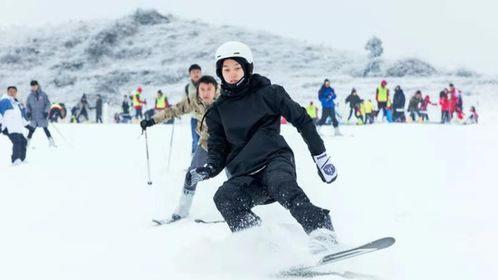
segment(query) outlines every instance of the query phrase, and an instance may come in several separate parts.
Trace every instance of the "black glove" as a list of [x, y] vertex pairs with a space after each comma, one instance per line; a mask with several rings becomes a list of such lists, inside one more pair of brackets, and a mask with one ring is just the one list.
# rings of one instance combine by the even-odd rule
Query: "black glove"
[[144, 130], [148, 127], [152, 126], [156, 124], [154, 120], [155, 119], [151, 119], [147, 120], [142, 120], [140, 123], [141, 128]]
[[43, 113], [43, 118], [46, 119], [48, 118], [48, 113], [46, 112]]
[[31, 118], [31, 114], [32, 113], [28, 112], [26, 114], [27, 119], [30, 120]]
[[1, 133], [7, 136], [9, 135], [8, 129], [6, 127], [4, 130], [0, 124], [0, 133]]
[[192, 186], [196, 184], [201, 181], [205, 180], [214, 176], [215, 169], [213, 165], [209, 164], [207, 164], [202, 167], [198, 167], [189, 171], [186, 176], [186, 181], [187, 185]]

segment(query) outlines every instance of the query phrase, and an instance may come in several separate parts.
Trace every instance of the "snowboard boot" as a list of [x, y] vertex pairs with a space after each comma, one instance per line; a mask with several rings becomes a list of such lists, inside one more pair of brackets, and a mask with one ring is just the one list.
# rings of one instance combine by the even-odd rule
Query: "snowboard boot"
[[338, 244], [336, 235], [334, 231], [324, 228], [320, 228], [313, 231], [309, 234], [309, 246], [310, 252], [314, 255], [324, 255], [328, 253], [332, 252], [336, 250]]
[[20, 165], [22, 162], [22, 160], [20, 159], [16, 159], [12, 164], [12, 166]]
[[48, 138], [49, 143], [49, 147], [53, 147], [56, 148], [57, 146], [55, 143], [54, 139], [51, 137]]
[[335, 131], [334, 134], [336, 136], [342, 136], [344, 135], [340, 132], [339, 127], [335, 127], [334, 130]]
[[192, 203], [194, 194], [195, 194], [195, 191], [189, 190], [184, 189], [180, 198], [179, 204], [177, 208], [172, 215], [172, 220], [176, 220], [187, 217], [191, 208]]

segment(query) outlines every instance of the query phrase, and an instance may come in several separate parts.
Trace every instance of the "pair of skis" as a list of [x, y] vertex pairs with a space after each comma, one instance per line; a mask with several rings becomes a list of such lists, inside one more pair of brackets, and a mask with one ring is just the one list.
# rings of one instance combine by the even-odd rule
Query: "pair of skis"
[[[165, 225], [177, 222], [178, 221], [182, 220], [182, 218], [171, 218], [167, 219], [160, 219], [162, 220], [154, 219], [152, 220], [156, 225], [157, 226]], [[199, 219], [195, 219], [194, 221], [195, 223], [204, 224], [210, 224], [223, 223], [226, 221], [222, 220], [209, 220]]]

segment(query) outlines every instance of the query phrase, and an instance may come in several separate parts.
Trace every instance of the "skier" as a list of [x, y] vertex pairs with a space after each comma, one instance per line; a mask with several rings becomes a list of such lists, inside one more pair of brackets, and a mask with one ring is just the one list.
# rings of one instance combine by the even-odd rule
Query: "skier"
[[131, 95], [133, 106], [135, 110], [135, 119], [143, 119], [143, 115], [142, 110], [143, 104], [146, 104], [145, 100], [143, 100], [139, 97], [141, 97], [142, 89], [141, 87], [138, 87]]
[[97, 98], [95, 107], [94, 107], [96, 111], [96, 123], [103, 123], [102, 117], [103, 107], [103, 103], [102, 98], [100, 94], [97, 94]]
[[429, 104], [435, 106], [437, 106], [437, 103], [433, 103], [430, 99], [430, 95], [426, 95], [423, 100], [421, 104], [420, 111], [420, 117], [422, 122], [427, 121], [429, 121], [429, 118], [427, 110]]
[[65, 118], [67, 113], [66, 108], [64, 103], [60, 103], [56, 102], [52, 104], [49, 111], [49, 118], [50, 122], [56, 122], [56, 124], [59, 120], [59, 117], [62, 121]]
[[[218, 82], [211, 76], [203, 76], [198, 80], [197, 87], [197, 93], [195, 99], [186, 99], [178, 103], [155, 114], [152, 119], [141, 121], [140, 126], [144, 129], [158, 123], [193, 112], [199, 121], [198, 123], [197, 132], [200, 136], [199, 146], [195, 151], [188, 172], [199, 166], [206, 164], [208, 155], [207, 148], [208, 130], [205, 123], [201, 128], [201, 120], [207, 109], [214, 101], [217, 96]], [[170, 220], [160, 220], [155, 223], [162, 224], [181, 219], [188, 216], [192, 203], [196, 188], [196, 184], [189, 185], [186, 181], [183, 186], [183, 192], [178, 206], [172, 215]]]
[[217, 191], [214, 197], [214, 202], [232, 232], [240, 231], [261, 224], [261, 219], [250, 210], [257, 205], [278, 202], [288, 210], [310, 237], [310, 248], [313, 253], [323, 253], [333, 248], [337, 242], [328, 210], [313, 205], [302, 189], [297, 184], [293, 152], [280, 133], [280, 119], [282, 115], [299, 130], [317, 166], [319, 176], [325, 183], [331, 183], [337, 178], [337, 172], [311, 119], [304, 108], [292, 100], [283, 87], [271, 84], [270, 80], [258, 74], [253, 74], [253, 56], [248, 46], [240, 42], [231, 41], [223, 44], [217, 49], [215, 55], [217, 76], [221, 79], [221, 95], [206, 113], [205, 117], [209, 132], [207, 164], [194, 169], [187, 174], [187, 183], [193, 184], [206, 179], [214, 177], [226, 168], [229, 178]]
[[369, 100], [364, 102], [365, 119], [364, 123], [367, 124], [372, 124], [374, 121], [374, 106], [371, 100], [369, 98]]
[[441, 122], [442, 124], [451, 122], [450, 121], [450, 103], [448, 94], [448, 90], [445, 88], [444, 90], [440, 92], [440, 96], [439, 103], [441, 107]]
[[395, 92], [393, 98], [393, 118], [395, 122], [406, 122], [406, 117], [404, 111], [404, 110], [406, 99], [403, 91], [399, 85], [398, 84], [395, 88]]
[[408, 109], [408, 113], [409, 111], [412, 122], [416, 122], [418, 117], [420, 116], [420, 107], [423, 101], [421, 91], [419, 90], [417, 90], [415, 94], [412, 97], [409, 102]]
[[349, 122], [353, 114], [357, 112], [359, 105], [360, 107], [361, 100], [359, 96], [358, 97], [357, 92], [355, 88], [353, 88], [350, 94], [345, 100], [346, 105], [348, 103], [349, 103], [350, 109], [350, 111], [347, 119]]
[[324, 125], [328, 117], [330, 117], [335, 131], [335, 135], [338, 136], [342, 135], [340, 131], [338, 126], [338, 122], [336, 117], [335, 106], [334, 100], [336, 99], [336, 95], [334, 89], [330, 85], [330, 81], [326, 78], [318, 92], [318, 96], [322, 106], [322, 115], [320, 120], [319, 120], [317, 125], [320, 126]]
[[448, 91], [451, 98], [454, 103], [454, 110], [452, 111], [459, 112], [463, 112], [463, 101], [461, 93], [461, 91], [456, 89], [454, 85], [455, 84], [450, 83], [449, 85], [449, 89]]
[[306, 108], [306, 110], [308, 114], [312, 119], [315, 125], [318, 121], [318, 114], [319, 110], [317, 106], [314, 105], [313, 101], [310, 101], [309, 105]]
[[124, 95], [123, 101], [121, 106], [122, 110], [121, 117], [121, 122], [125, 123], [129, 123], [127, 122], [131, 121], [130, 108], [129, 97], [126, 95]]
[[378, 112], [379, 114], [381, 109], [383, 112], [383, 118], [387, 117], [386, 116], [386, 109], [387, 103], [389, 99], [389, 89], [385, 86], [387, 86], [387, 81], [383, 80], [382, 80], [380, 85], [376, 90], [376, 97]]
[[385, 109], [386, 115], [386, 119], [388, 123], [392, 123], [393, 121], [393, 116], [392, 105], [390, 99], [388, 99], [386, 105]]
[[78, 123], [82, 122], [81, 117], [84, 117], [85, 121], [87, 121], [89, 120], [88, 113], [90, 109], [87, 98], [85, 93], [84, 93], [81, 98], [80, 101], [77, 106], [77, 113], [76, 118]]
[[158, 90], [156, 99], [155, 100], [155, 105], [154, 109], [156, 114], [160, 112], [169, 107], [170, 107], [167, 96], [160, 90]]
[[476, 110], [475, 106], [471, 106], [470, 110], [470, 114], [466, 121], [465, 120], [464, 124], [477, 124], [479, 116]]
[[[191, 64], [188, 70], [190, 79], [189, 83], [185, 85], [185, 98], [182, 100], [188, 100], [188, 102], [196, 99], [196, 95], [198, 82], [202, 75], [202, 71], [201, 67], [197, 64]], [[197, 119], [194, 113], [191, 116], [191, 127], [192, 143], [191, 154], [193, 155], [198, 145], [199, 140], [199, 136], [196, 131], [197, 125]]]
[[354, 113], [357, 120], [356, 124], [359, 125], [366, 124], [366, 112], [365, 103], [363, 99], [360, 99], [360, 102], [356, 106], [354, 109]]
[[31, 91], [27, 98], [26, 105], [26, 115], [29, 120], [31, 120], [30, 125], [27, 127], [29, 131], [27, 138], [28, 143], [27, 145], [29, 148], [31, 140], [36, 128], [41, 127], [44, 131], [48, 139], [50, 147], [56, 147], [55, 141], [52, 137], [50, 132], [48, 129], [48, 114], [50, 106], [50, 102], [47, 94], [43, 92], [39, 84], [36, 80], [30, 82], [31, 87]]
[[4, 134], [8, 136], [13, 145], [11, 159], [12, 165], [17, 165], [23, 162], [26, 158], [27, 140], [23, 134], [25, 125], [28, 123], [23, 116], [24, 109], [17, 99], [17, 88], [14, 86], [9, 86], [5, 95], [0, 98], [0, 134]]

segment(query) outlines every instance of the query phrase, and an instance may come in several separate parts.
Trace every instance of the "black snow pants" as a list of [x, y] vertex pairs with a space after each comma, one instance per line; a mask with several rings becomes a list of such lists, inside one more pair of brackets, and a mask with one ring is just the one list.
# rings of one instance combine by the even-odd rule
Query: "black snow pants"
[[322, 116], [317, 125], [320, 126], [325, 124], [328, 117], [330, 117], [331, 118], [333, 127], [338, 127], [338, 122], [337, 120], [335, 111], [335, 107], [331, 107], [333, 108], [323, 108], [322, 112]]
[[218, 209], [230, 228], [232, 232], [243, 230], [261, 224], [261, 219], [250, 210], [255, 206], [277, 202], [290, 211], [290, 213], [308, 234], [314, 230], [320, 228], [324, 228], [333, 230], [331, 219], [329, 215], [329, 210], [318, 207], [312, 204], [309, 199], [303, 191], [297, 184], [295, 167], [292, 153], [288, 152], [281, 152], [270, 161], [265, 168], [256, 174], [243, 176], [232, 177], [219, 188], [214, 197], [214, 201]]
[[24, 161], [26, 157], [27, 141], [23, 134], [19, 133], [12, 133], [8, 134], [8, 136], [11, 141], [13, 145], [11, 159], [12, 163], [18, 159], [22, 161]]

